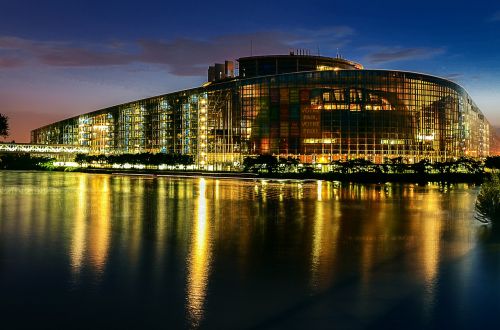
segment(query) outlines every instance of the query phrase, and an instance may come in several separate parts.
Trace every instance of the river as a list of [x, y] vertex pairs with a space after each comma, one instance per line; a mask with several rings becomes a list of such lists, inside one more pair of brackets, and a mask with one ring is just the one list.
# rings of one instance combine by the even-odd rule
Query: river
[[[483, 313], [497, 310], [499, 261], [497, 250], [481, 243], [481, 232], [485, 230], [474, 218], [474, 202], [480, 187], [465, 184], [447, 185], [386, 184], [378, 185], [350, 184], [322, 181], [293, 181], [127, 176], [76, 173], [0, 171], [0, 320], [3, 329], [26, 328], [149, 328], [154, 329], [201, 328], [224, 329], [406, 328], [453, 326], [457, 327], [486, 322]], [[489, 279], [491, 286], [487, 287], [483, 281]]]

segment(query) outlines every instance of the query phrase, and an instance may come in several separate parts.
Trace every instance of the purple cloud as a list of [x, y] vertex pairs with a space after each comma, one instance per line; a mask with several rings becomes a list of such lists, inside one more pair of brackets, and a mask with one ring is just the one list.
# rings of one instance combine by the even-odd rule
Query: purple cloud
[[5, 68], [14, 68], [19, 67], [24, 65], [24, 61], [20, 59], [14, 58], [0, 58], [0, 69]]
[[2, 54], [18, 59], [17, 65], [28, 64], [42, 64], [50, 66], [73, 67], [124, 65], [132, 63], [144, 63], [166, 65], [172, 74], [183, 76], [198, 75], [204, 75], [208, 65], [227, 59], [235, 59], [243, 56], [267, 54], [286, 54], [290, 49], [301, 48], [315, 49], [318, 44], [339, 47], [349, 42], [348, 37], [355, 33], [350, 27], [330, 27], [316, 30], [274, 31], [268, 31], [244, 34], [225, 35], [207, 39], [180, 38], [172, 40], [141, 40], [134, 42], [118, 42], [95, 44], [78, 44], [66, 42], [40, 41], [31, 40], [14, 37], [0, 37], [0, 59]]

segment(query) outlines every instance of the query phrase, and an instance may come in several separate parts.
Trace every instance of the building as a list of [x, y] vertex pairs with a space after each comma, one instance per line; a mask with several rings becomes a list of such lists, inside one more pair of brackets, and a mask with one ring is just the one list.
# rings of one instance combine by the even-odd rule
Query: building
[[153, 152], [192, 154], [201, 169], [230, 169], [238, 166], [246, 155], [268, 154], [297, 157], [301, 162], [326, 164], [335, 160], [362, 158], [381, 163], [395, 157], [403, 157], [404, 161], [411, 163], [424, 159], [435, 161], [451, 160], [464, 156], [478, 158], [489, 154], [489, 123], [463, 88], [449, 80], [420, 73], [382, 70], [366, 70], [360, 64], [343, 59], [290, 53], [290, 55], [256, 56], [239, 59], [239, 74], [234, 76], [232, 62], [209, 67], [210, 81], [200, 87], [153, 97], [87, 113], [32, 130], [32, 144], [58, 144], [88, 147], [93, 154]]

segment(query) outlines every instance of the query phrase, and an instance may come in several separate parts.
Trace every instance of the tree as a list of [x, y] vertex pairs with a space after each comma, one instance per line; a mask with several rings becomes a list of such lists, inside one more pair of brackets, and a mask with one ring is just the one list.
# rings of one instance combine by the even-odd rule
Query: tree
[[243, 164], [245, 172], [251, 171], [255, 172], [259, 172], [263, 170], [269, 173], [275, 173], [278, 167], [278, 160], [275, 156], [269, 155], [260, 155], [256, 157], [249, 156], [244, 159]]
[[76, 154], [74, 161], [80, 165], [81, 166], [82, 166], [84, 162], [85, 164], [87, 161], [87, 155], [81, 153], [77, 153], [79, 154]]
[[483, 222], [491, 222], [495, 226], [498, 234], [498, 225], [500, 222], [500, 180], [499, 175], [493, 174], [490, 179], [485, 181], [481, 186], [481, 189], [477, 197], [476, 204], [475, 206], [477, 211], [478, 215], [477, 219]]
[[493, 171], [497, 170], [496, 171], [500, 170], [500, 156], [490, 156], [486, 158], [485, 163], [485, 167], [492, 169]]
[[8, 130], [9, 132], [9, 128], [8, 117], [0, 113], [0, 136], [5, 137], [6, 137], [9, 135]]

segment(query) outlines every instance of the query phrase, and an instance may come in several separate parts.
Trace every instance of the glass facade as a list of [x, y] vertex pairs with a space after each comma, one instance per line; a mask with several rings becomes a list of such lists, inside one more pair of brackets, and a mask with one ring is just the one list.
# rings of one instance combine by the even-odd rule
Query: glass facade
[[238, 165], [246, 155], [269, 154], [278, 156], [299, 158], [304, 163], [328, 163], [334, 160], [362, 158], [379, 163], [398, 156], [410, 163], [425, 159], [440, 161], [455, 159], [462, 156], [478, 158], [489, 154], [489, 124], [465, 90], [451, 81], [423, 74], [397, 71], [369, 70], [316, 70], [311, 71], [233, 79], [210, 84], [204, 87], [154, 97], [100, 110], [58, 122], [32, 131], [32, 142], [42, 144], [62, 144], [89, 147], [92, 153], [98, 154], [150, 152], [193, 154], [199, 167], [206, 169], [226, 169]]

